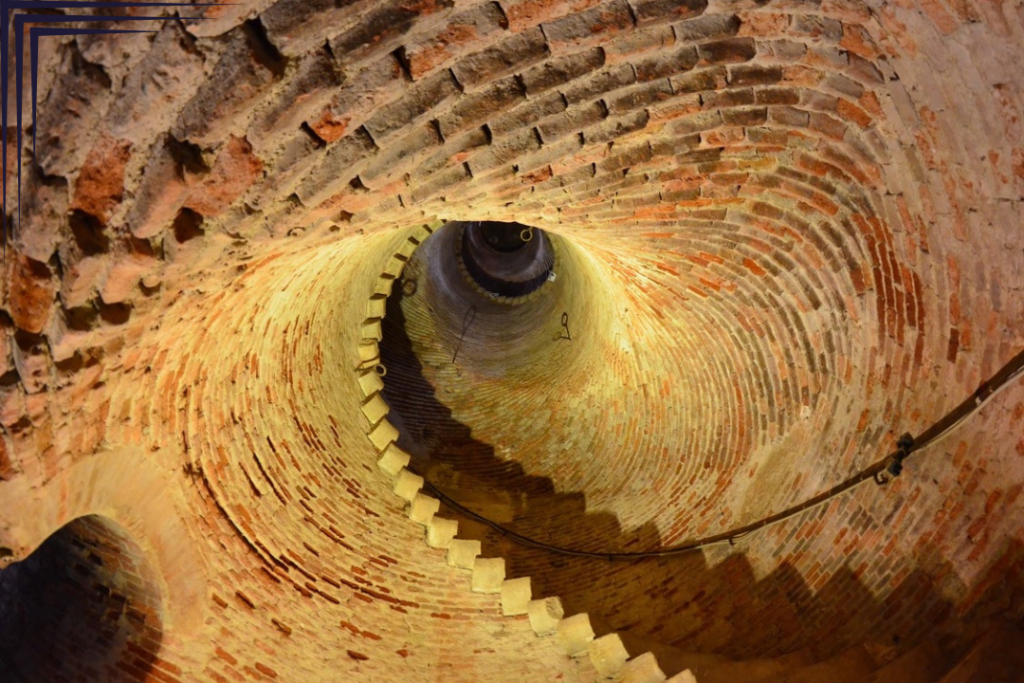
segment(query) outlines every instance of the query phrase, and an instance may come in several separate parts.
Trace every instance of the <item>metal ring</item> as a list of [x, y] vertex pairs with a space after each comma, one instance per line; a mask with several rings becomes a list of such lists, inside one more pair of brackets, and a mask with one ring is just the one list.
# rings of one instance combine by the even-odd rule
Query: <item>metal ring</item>
[[375, 372], [381, 377], [386, 376], [387, 372], [386, 368], [383, 364], [377, 363], [374, 367]]
[[521, 240], [525, 242], [530, 242], [533, 238], [533, 227], [527, 228], [521, 231], [519, 235]]

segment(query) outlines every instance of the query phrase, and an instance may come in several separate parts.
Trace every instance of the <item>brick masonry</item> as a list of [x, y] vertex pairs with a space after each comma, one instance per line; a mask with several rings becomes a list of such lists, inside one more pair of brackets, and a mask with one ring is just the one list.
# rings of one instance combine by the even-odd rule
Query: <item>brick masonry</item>
[[[202, 627], [177, 629], [172, 616], [141, 648], [171, 668], [135, 668], [135, 680], [320, 680], [325, 667], [355, 681], [443, 675], [446, 680], [593, 680], [601, 674], [588, 659], [571, 659], [534, 633], [526, 616], [503, 616], [499, 596], [478, 593], [408, 519], [367, 438], [355, 368], [367, 300], [394, 250], [424, 224], [469, 219], [515, 220], [547, 229], [565, 244], [566, 264], [549, 297], [470, 334], [458, 366], [449, 362], [464, 312], [437, 296], [426, 269], [400, 307], [410, 345], [396, 353], [386, 393], [408, 451], [453, 495], [530, 535], [590, 549], [656, 547], [723, 530], [811, 496], [885, 454], [902, 432], [920, 432], [1024, 346], [1023, 77], [1012, 58], [1024, 46], [1024, 17], [1010, 1], [668, 0], [331, 3], [262, 1], [206, 10], [210, 22], [166, 22], [155, 36], [54, 38], [41, 50], [38, 165], [25, 165], [20, 235], [9, 246], [3, 277], [0, 497], [19, 491], [0, 522], [0, 545], [27, 556], [20, 525], [49, 480], [110, 448], [129, 445], [165, 476], [169, 508], [185, 529], [173, 543], [124, 520], [125, 496], [112, 491], [122, 475], [94, 476], [95, 495], [118, 500], [106, 517], [128, 530], [121, 555], [147, 558], [162, 586], [182, 585], [156, 557], [172, 550], [198, 558]], [[1024, 394], [1012, 387], [949, 440], [910, 463], [905, 477], [884, 490], [867, 488], [828, 507], [706, 555], [634, 566], [570, 560], [524, 550], [462, 520], [490, 557], [506, 557], [509, 578], [530, 576], [534, 597], [561, 596], [568, 614], [588, 611], [597, 631], [619, 631], [654, 652], [666, 675], [682, 671], [693, 654], [745, 661], [803, 650], [818, 662], [864, 646], [879, 660], [901, 654], [930, 634], [969, 643], [998, 615], [1020, 618], [1021, 549]], [[552, 343], [563, 309], [578, 341]], [[74, 521], [55, 513], [51, 533]], [[426, 445], [450, 445], [431, 459]]]

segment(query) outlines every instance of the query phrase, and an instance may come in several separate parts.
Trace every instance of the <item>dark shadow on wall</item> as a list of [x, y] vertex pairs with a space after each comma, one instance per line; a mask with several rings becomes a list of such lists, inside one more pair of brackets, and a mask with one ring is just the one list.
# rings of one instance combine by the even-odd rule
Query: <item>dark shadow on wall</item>
[[[587, 538], [604, 547], [626, 550], [659, 546], [661, 539], [653, 524], [629, 533], [624, 532], [613, 514], [588, 512], [583, 493], [557, 493], [551, 479], [526, 473], [519, 463], [498, 458], [493, 447], [474, 438], [469, 427], [457, 421], [449, 408], [438, 399], [434, 388], [426, 378], [405, 329], [401, 287], [396, 287], [387, 304], [380, 358], [387, 369], [384, 396], [391, 409], [390, 417], [400, 429], [399, 445], [413, 456], [410, 467], [453, 498], [489, 516], [516, 520], [515, 526], [528, 527], [544, 536], [545, 541], [571, 543]], [[460, 524], [464, 534], [472, 524]]]
[[138, 545], [118, 525], [98, 515], [75, 519], [54, 533], [27, 558], [0, 571], [0, 671], [7, 672], [0, 678], [6, 683], [41, 683], [53, 681], [100, 681], [114, 683], [148, 680], [163, 637], [159, 590]]
[[[534, 597], [560, 596], [567, 614], [588, 613], [598, 635], [618, 630], [632, 655], [652, 650], [668, 676], [690, 667], [703, 683], [752, 680], [780, 665], [779, 673], [834, 658], [835, 667], [849, 667], [851, 661], [874, 671], [928, 639], [941, 641], [942, 651], [950, 657], [944, 669], [1001, 614], [999, 592], [1012, 586], [1019, 596], [1024, 574], [1024, 549], [1016, 542], [1006, 549], [1007, 566], [998, 570], [1004, 581], [974, 603], [994, 605], [982, 619], [963, 620], [939, 591], [940, 580], [947, 590], [957, 579], [949, 564], [916, 568], [884, 600], [875, 597], [894, 572], [874, 573], [875, 567], [851, 568], [842, 558], [823, 570], [830, 578], [815, 591], [792, 565], [784, 561], [770, 575], [758, 579], [748, 559], [738, 550], [711, 567], [701, 551], [667, 558], [622, 562], [564, 556], [512, 542], [496, 530], [444, 505], [440, 515], [459, 520], [459, 537], [481, 540], [484, 557], [505, 557], [508, 578], [530, 576]], [[543, 542], [591, 551], [634, 551], [660, 548], [662, 539], [653, 524], [625, 531], [613, 514], [588, 511], [584, 493], [557, 492], [551, 479], [526, 473], [520, 464], [498, 457], [493, 447], [474, 438], [470, 427], [455, 419], [428, 379], [405, 328], [402, 287], [397, 285], [387, 303], [380, 357], [388, 371], [384, 395], [400, 433], [399, 446], [412, 455], [410, 467], [460, 504], [514, 531]], [[827, 508], [821, 507], [795, 525], [812, 524]], [[868, 515], [859, 515], [865, 531], [872, 523]]]

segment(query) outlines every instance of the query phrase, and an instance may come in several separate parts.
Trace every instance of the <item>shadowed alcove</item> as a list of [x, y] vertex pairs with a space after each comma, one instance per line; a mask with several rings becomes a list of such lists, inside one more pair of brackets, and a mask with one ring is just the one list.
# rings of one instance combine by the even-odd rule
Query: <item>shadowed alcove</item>
[[0, 571], [0, 659], [10, 683], [32, 683], [38, 681], [108, 681], [112, 683], [145, 680], [152, 668], [162, 640], [162, 626], [160, 589], [141, 549], [121, 527], [106, 517], [92, 515], [75, 519], [51, 535], [28, 557]]

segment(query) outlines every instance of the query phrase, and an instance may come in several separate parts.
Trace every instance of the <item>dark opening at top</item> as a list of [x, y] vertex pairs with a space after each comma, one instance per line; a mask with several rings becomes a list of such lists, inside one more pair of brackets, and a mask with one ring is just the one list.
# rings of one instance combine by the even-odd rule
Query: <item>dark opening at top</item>
[[491, 294], [513, 298], [524, 296], [540, 288], [548, 279], [554, 264], [554, 253], [550, 240], [542, 230], [517, 223], [487, 222], [466, 222], [460, 244], [463, 264], [471, 278], [482, 288]]
[[517, 251], [525, 247], [529, 243], [523, 238], [531, 235], [532, 229], [517, 223], [482, 222], [477, 224], [481, 235], [486, 244], [496, 250], [505, 253]]

